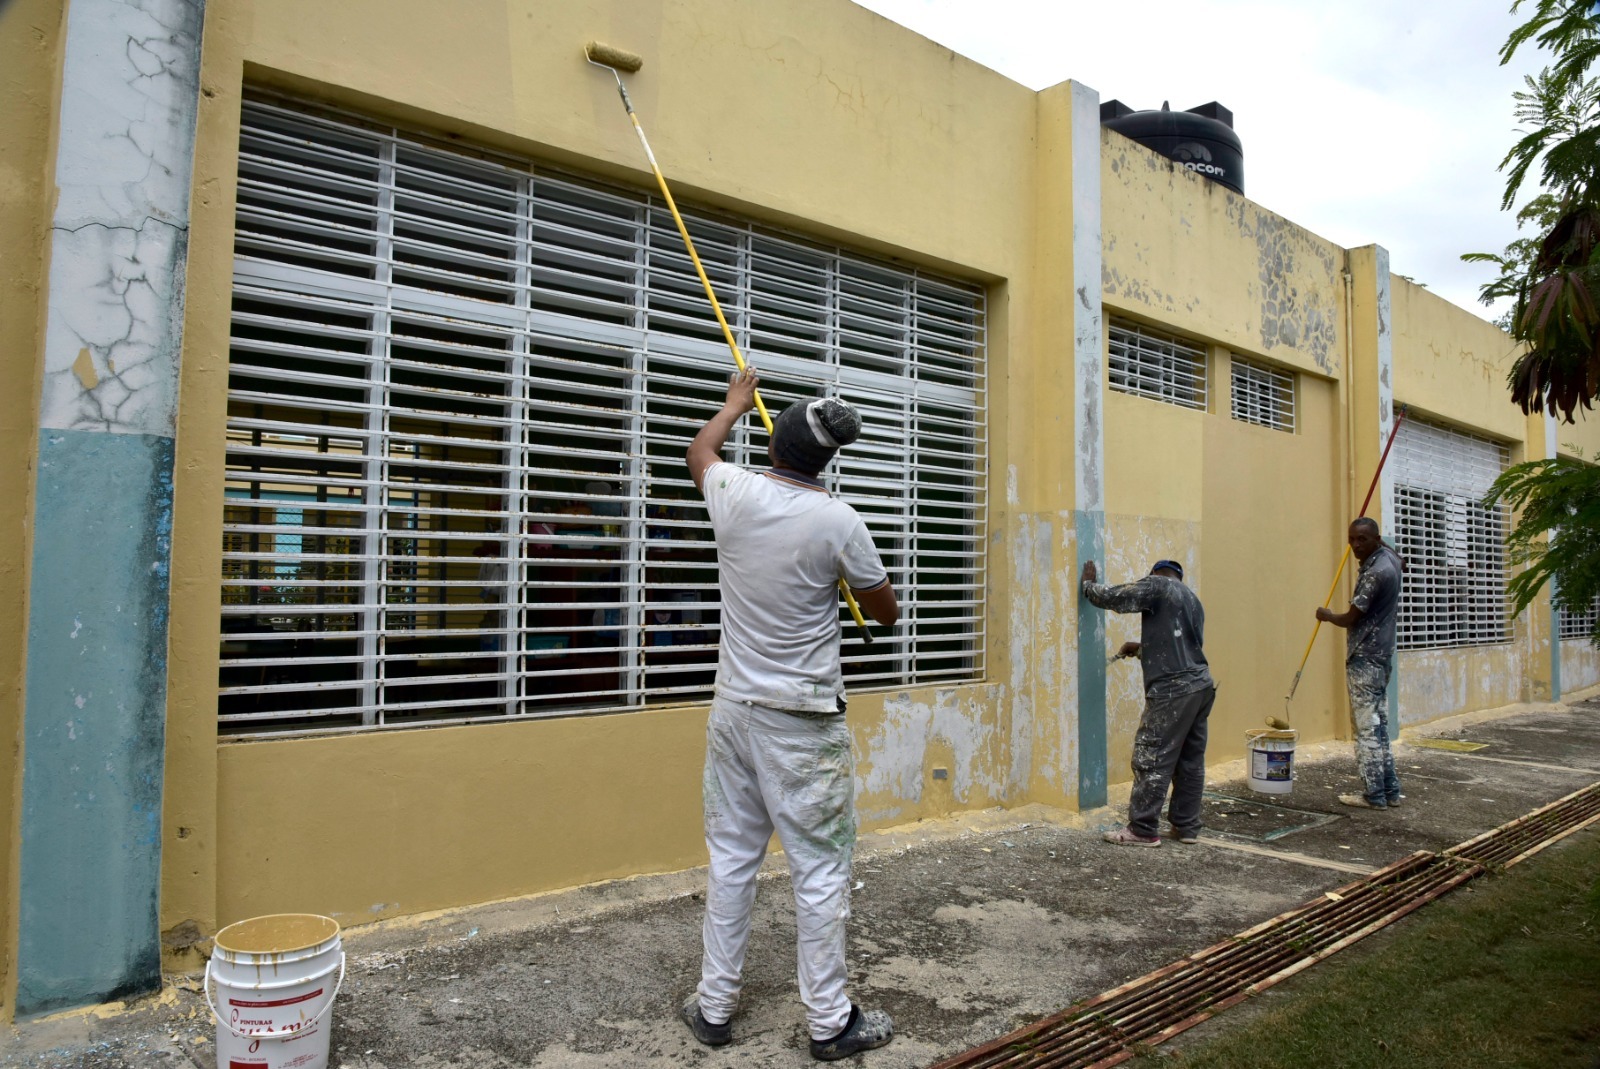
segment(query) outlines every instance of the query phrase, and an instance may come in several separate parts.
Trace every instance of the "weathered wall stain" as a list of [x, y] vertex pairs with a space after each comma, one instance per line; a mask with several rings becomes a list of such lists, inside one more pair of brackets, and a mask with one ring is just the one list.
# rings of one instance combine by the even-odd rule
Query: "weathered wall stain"
[[1006, 740], [994, 722], [995, 696], [988, 687], [962, 687], [925, 692], [900, 692], [885, 698], [882, 717], [866, 739], [857, 767], [858, 811], [864, 821], [894, 820], [921, 801], [930, 781], [930, 752], [949, 753], [949, 787], [954, 801], [964, 807], [1013, 797], [1013, 786], [1004, 775]]

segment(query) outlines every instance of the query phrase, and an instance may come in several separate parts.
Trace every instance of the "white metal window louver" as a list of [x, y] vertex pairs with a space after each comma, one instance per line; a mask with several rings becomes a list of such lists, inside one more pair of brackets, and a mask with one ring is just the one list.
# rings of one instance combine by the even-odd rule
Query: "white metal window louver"
[[1559, 638], [1563, 640], [1588, 640], [1594, 632], [1597, 622], [1600, 622], [1600, 596], [1581, 612], [1559, 611]]
[[1230, 406], [1233, 419], [1292, 433], [1296, 425], [1296, 379], [1293, 373], [1233, 355], [1231, 359], [1230, 390], [1231, 397]]
[[1505, 543], [1511, 517], [1506, 506], [1485, 507], [1482, 501], [1493, 480], [1504, 470], [1510, 458], [1506, 447], [1492, 440], [1410, 418], [1401, 425], [1394, 446], [1394, 516], [1390, 537], [1407, 563], [1397, 627], [1399, 649], [1462, 647], [1505, 642], [1510, 640]]
[[1184, 407], [1204, 410], [1208, 405], [1207, 353], [1201, 344], [1125, 320], [1111, 318], [1108, 327], [1108, 370], [1111, 389]]
[[[720, 405], [732, 362], [670, 216], [655, 197], [512, 159], [440, 147], [400, 131], [258, 95], [245, 102], [241, 135], [229, 396], [219, 717], [224, 732], [277, 733], [615, 710], [709, 695], [719, 638], [715, 554], [707, 516], [682, 459], [690, 437]], [[903, 602], [901, 622], [868, 650], [845, 632], [845, 673], [856, 687], [979, 678], [984, 658], [985, 302], [983, 290], [720, 216], [686, 213], [699, 252], [774, 412], [798, 398], [837, 392], [863, 410], [865, 434], [829, 471], [830, 488], [864, 514]], [[738, 464], [765, 465], [765, 435], [746, 419], [724, 454]]]

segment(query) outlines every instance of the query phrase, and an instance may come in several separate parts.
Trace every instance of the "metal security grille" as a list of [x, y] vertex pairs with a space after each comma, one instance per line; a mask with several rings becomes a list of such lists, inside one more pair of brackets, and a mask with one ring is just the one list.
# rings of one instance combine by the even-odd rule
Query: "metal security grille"
[[1233, 419], [1293, 433], [1295, 427], [1296, 397], [1296, 380], [1293, 374], [1234, 355], [1231, 359], [1231, 413]]
[[[709, 695], [720, 622], [712, 532], [683, 460], [689, 438], [720, 405], [732, 362], [670, 216], [655, 198], [515, 160], [442, 148], [398, 131], [258, 97], [245, 103], [241, 138], [229, 399], [219, 715], [224, 731], [303, 731], [621, 709]], [[902, 599], [902, 621], [869, 650], [845, 635], [845, 669], [855, 686], [970, 679], [983, 673], [985, 305], [983, 290], [709, 214], [686, 215], [700, 254], [774, 412], [798, 398], [836, 392], [861, 408], [867, 428], [829, 476], [834, 490], [866, 518]], [[724, 454], [737, 463], [764, 465], [766, 435], [747, 419]]]
[[1394, 444], [1395, 515], [1390, 534], [1407, 564], [1397, 626], [1400, 649], [1460, 647], [1504, 642], [1510, 640], [1505, 543], [1511, 514], [1503, 504], [1490, 509], [1481, 503], [1491, 483], [1505, 468], [1510, 458], [1506, 447], [1490, 440], [1413, 419], [1402, 422]]
[[1203, 411], [1207, 406], [1207, 371], [1206, 350], [1196, 343], [1123, 320], [1111, 318], [1109, 328], [1109, 379], [1111, 389]]
[[1563, 610], [1559, 611], [1559, 638], [1564, 639], [1589, 639], [1600, 622], [1600, 597], [1596, 599], [1585, 611], [1573, 612]]

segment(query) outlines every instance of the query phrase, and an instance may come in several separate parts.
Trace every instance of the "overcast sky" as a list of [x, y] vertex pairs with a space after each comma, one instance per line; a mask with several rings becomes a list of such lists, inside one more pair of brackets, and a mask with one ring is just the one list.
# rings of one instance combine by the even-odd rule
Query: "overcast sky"
[[1244, 152], [1245, 192], [1253, 201], [1346, 248], [1378, 243], [1391, 253], [1391, 268], [1478, 315], [1494, 315], [1475, 299], [1491, 270], [1459, 261], [1463, 251], [1499, 251], [1516, 236], [1514, 218], [1498, 209], [1504, 179], [1496, 167], [1514, 140], [1511, 95], [1546, 59], [1526, 50], [1508, 67], [1499, 66], [1498, 50], [1515, 24], [1508, 0], [1149, 0], [1117, 4], [1079, 0], [855, 0], [866, 7], [1036, 90], [1072, 78], [1136, 109], [1159, 108], [1166, 99], [1176, 111], [1215, 100], [1232, 110]]

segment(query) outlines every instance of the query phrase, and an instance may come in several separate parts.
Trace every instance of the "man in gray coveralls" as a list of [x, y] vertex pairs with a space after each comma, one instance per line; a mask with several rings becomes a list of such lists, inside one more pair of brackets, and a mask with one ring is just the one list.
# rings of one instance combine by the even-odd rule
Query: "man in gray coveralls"
[[1081, 578], [1081, 595], [1098, 607], [1120, 613], [1141, 613], [1141, 641], [1124, 643], [1118, 656], [1139, 656], [1145, 681], [1146, 705], [1135, 740], [1132, 759], [1134, 778], [1127, 826], [1104, 834], [1104, 840], [1118, 845], [1160, 847], [1159, 818], [1171, 784], [1168, 818], [1176, 838], [1184, 844], [1196, 843], [1200, 829], [1208, 717], [1216, 691], [1203, 650], [1204, 609], [1195, 594], [1184, 585], [1182, 564], [1172, 560], [1158, 560], [1149, 575], [1132, 583], [1116, 586], [1098, 585], [1094, 561], [1084, 563]]
[[1319, 606], [1315, 614], [1317, 619], [1348, 630], [1346, 672], [1358, 770], [1363, 782], [1363, 793], [1339, 795], [1340, 802], [1350, 806], [1383, 810], [1401, 805], [1402, 795], [1390, 747], [1387, 689], [1397, 644], [1396, 617], [1403, 581], [1404, 564], [1396, 552], [1383, 543], [1377, 522], [1364, 516], [1349, 524], [1348, 543], [1360, 566], [1349, 609], [1341, 614]]

